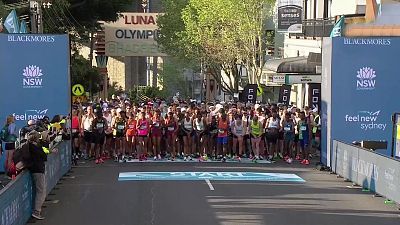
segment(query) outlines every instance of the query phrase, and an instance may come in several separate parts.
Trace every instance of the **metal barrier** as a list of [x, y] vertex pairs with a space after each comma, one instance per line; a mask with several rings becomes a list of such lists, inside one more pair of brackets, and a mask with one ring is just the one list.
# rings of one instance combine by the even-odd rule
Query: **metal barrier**
[[[0, 225], [25, 225], [31, 216], [34, 189], [32, 185], [32, 178], [29, 171], [24, 171], [14, 180], [1, 190], [0, 191]], [[48, 195], [58, 182], [71, 168], [71, 141], [63, 141], [53, 146], [58, 149], [58, 153], [52, 153], [48, 155], [48, 159], [46, 163], [46, 169], [45, 173], [46, 179], [46, 188]]]
[[367, 149], [334, 140], [333, 142], [332, 159], [332, 171], [346, 179], [347, 179], [373, 192], [381, 195], [400, 204], [400, 161], [396, 159], [385, 156]]

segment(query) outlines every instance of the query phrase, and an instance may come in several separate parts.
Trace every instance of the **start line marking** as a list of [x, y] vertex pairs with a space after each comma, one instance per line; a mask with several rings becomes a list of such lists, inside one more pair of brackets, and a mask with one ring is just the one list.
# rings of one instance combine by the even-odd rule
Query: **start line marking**
[[274, 173], [265, 173], [243, 172], [124, 172], [119, 174], [118, 181], [141, 181], [145, 180], [164, 181], [190, 181], [203, 180], [238, 181], [259, 181], [282, 182], [305, 182], [305, 180], [298, 176], [294, 174]]

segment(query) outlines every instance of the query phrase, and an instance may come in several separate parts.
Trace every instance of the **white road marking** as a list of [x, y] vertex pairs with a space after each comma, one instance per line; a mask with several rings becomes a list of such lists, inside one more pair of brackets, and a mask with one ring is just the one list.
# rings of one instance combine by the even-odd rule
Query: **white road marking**
[[207, 179], [205, 180], [211, 191], [214, 191], [215, 190], [213, 186], [210, 181], [210, 180]]

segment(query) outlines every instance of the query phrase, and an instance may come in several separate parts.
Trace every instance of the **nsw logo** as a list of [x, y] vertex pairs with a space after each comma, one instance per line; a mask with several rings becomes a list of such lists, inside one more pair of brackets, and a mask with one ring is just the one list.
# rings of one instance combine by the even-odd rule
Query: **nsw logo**
[[364, 67], [357, 71], [357, 90], [373, 90], [375, 89], [376, 79], [375, 81], [376, 75], [376, 71], [373, 70], [373, 68], [368, 67]]
[[42, 88], [42, 80], [43, 82], [42, 75], [43, 77], [42, 69], [35, 65], [30, 65], [23, 69], [23, 73], [22, 75], [24, 76], [23, 81], [23, 87], [26, 88]]

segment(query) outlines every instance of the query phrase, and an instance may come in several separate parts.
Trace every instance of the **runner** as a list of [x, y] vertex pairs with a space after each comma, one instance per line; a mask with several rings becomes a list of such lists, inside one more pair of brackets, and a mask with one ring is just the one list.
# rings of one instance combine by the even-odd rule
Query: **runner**
[[241, 161], [241, 157], [243, 156], [243, 149], [244, 147], [243, 142], [243, 138], [245, 134], [245, 130], [247, 126], [243, 120], [241, 115], [236, 115], [233, 126], [232, 125], [233, 143], [233, 151], [236, 156], [237, 161]]
[[129, 120], [128, 118], [127, 125], [126, 138], [127, 144], [128, 160], [132, 160], [132, 159], [136, 154], [137, 152], [135, 151], [136, 147], [136, 137], [137, 133], [136, 129], [137, 123], [135, 115], [131, 112], [128, 114]]
[[253, 156], [253, 161], [257, 161], [258, 160], [263, 158], [261, 157], [260, 156], [260, 144], [262, 133], [262, 126], [261, 122], [258, 121], [258, 116], [256, 115], [254, 115], [250, 127], [250, 131], [252, 147], [254, 158]]
[[103, 153], [103, 149], [105, 141], [105, 130], [107, 130], [107, 121], [103, 116], [102, 110], [98, 110], [96, 113], [96, 117], [93, 121], [92, 124], [92, 128], [93, 134], [92, 132], [93, 137], [93, 141], [95, 145], [95, 154], [96, 159], [95, 162], [96, 164], [103, 163], [104, 163], [103, 158], [102, 160], [101, 154]]
[[269, 160], [276, 160], [277, 157], [283, 158], [283, 156], [279, 156], [277, 152], [277, 143], [279, 135], [280, 125], [280, 121], [278, 115], [276, 111], [272, 111], [272, 116], [267, 120], [266, 125], [266, 140], [267, 146], [269, 150], [270, 155], [269, 156]]
[[111, 113], [111, 110], [107, 109], [104, 110], [104, 115], [103, 115], [107, 122], [107, 128], [105, 131], [106, 136], [105, 147], [105, 157], [106, 159], [110, 159], [113, 154], [113, 146], [114, 142], [113, 137], [113, 130], [112, 126], [113, 116]]
[[80, 157], [78, 156], [80, 153], [79, 148], [80, 142], [79, 144], [80, 125], [80, 119], [78, 114], [78, 110], [74, 109], [72, 110], [71, 129], [73, 145], [72, 147], [73, 154], [72, 158], [75, 165], [77, 164], [77, 162], [76, 160]]
[[138, 149], [137, 149], [140, 161], [147, 160], [147, 153], [148, 139], [150, 126], [149, 122], [146, 118], [146, 114], [143, 110], [140, 114], [139, 119], [137, 122], [137, 126], [136, 126], [138, 138]]
[[217, 151], [219, 155], [219, 158], [221, 158], [223, 162], [226, 162], [226, 159], [228, 139], [229, 119], [228, 121], [227, 115], [223, 109], [221, 109], [219, 113], [218, 128], [217, 148]]
[[94, 146], [92, 130], [92, 123], [95, 118], [92, 107], [88, 106], [86, 110], [86, 114], [82, 116], [81, 129], [81, 136], [83, 136], [85, 144], [84, 155], [84, 159], [87, 160], [93, 156], [93, 152]]
[[178, 127], [176, 121], [172, 112], [169, 112], [166, 119], [165, 123], [166, 131], [166, 141], [169, 152], [171, 154], [170, 156], [170, 160], [173, 161], [175, 160], [176, 154], [176, 142]]
[[184, 161], [190, 160], [189, 161], [193, 160], [192, 158], [193, 148], [192, 144], [193, 140], [193, 123], [190, 112], [186, 111], [185, 112], [185, 116], [183, 120], [181, 120], [182, 135], [183, 139], [184, 149]]
[[121, 162], [125, 161], [125, 142], [124, 140], [126, 131], [126, 122], [123, 116], [122, 110], [119, 107], [116, 112], [117, 112], [117, 115], [114, 120], [112, 125], [113, 129], [113, 136], [115, 140], [115, 149], [116, 149], [115, 153], [115, 157], [116, 161]]
[[301, 164], [308, 165], [310, 164], [309, 159], [309, 144], [311, 140], [312, 135], [311, 132], [311, 126], [304, 112], [300, 112], [299, 117], [300, 115], [300, 120], [297, 126], [299, 131], [299, 137], [300, 147], [303, 154], [303, 159], [301, 162]]
[[290, 164], [293, 162], [293, 152], [292, 148], [295, 135], [294, 133], [295, 125], [292, 119], [291, 120], [291, 115], [290, 113], [286, 113], [284, 118], [281, 123], [281, 132], [283, 132], [283, 136], [284, 144], [283, 150], [285, 155], [285, 161]]
[[199, 148], [199, 152], [201, 156], [199, 160], [200, 161], [207, 161], [208, 157], [208, 137], [206, 132], [207, 130], [207, 124], [206, 119], [204, 114], [200, 112], [198, 112], [195, 119], [194, 120], [193, 124], [195, 132], [195, 140], [196, 138], [195, 146]]
[[150, 124], [151, 130], [152, 145], [154, 160], [161, 160], [161, 145], [160, 147], [161, 141], [162, 132], [161, 128], [163, 127], [164, 123], [163, 119], [161, 117], [161, 113], [158, 109], [154, 114], [151, 125]]

